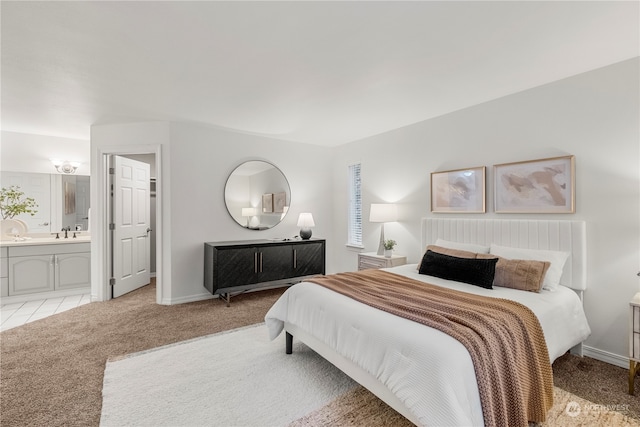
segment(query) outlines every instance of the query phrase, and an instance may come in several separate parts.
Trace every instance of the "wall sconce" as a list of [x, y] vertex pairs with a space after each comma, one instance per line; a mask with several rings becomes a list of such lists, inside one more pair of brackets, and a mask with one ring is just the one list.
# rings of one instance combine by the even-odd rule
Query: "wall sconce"
[[247, 218], [247, 228], [250, 228], [250, 220], [253, 216], [257, 215], [257, 208], [251, 207], [247, 208], [242, 208], [242, 212], [241, 214], [242, 216]]
[[55, 159], [52, 159], [52, 162], [55, 168], [59, 173], [68, 174], [74, 174], [81, 163], [77, 162], [63, 161]]
[[393, 204], [371, 204], [370, 215], [369, 221], [373, 223], [382, 223], [381, 227], [379, 247], [377, 253], [379, 255], [384, 255], [384, 223], [397, 221], [397, 205]]
[[315, 226], [315, 224], [311, 213], [300, 213], [298, 221], [296, 226], [301, 227], [300, 233], [300, 237], [304, 240], [310, 239], [312, 232], [310, 228]]

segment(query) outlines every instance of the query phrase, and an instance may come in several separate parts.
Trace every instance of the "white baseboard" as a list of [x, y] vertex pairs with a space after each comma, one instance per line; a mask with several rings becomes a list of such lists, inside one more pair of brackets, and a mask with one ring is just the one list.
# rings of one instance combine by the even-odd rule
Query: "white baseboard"
[[617, 366], [627, 369], [629, 368], [629, 358], [588, 346], [583, 347], [584, 356], [585, 356], [608, 363]]
[[0, 298], [3, 305], [5, 304], [9, 304], [25, 302], [48, 299], [79, 295], [90, 294], [92, 288], [88, 287], [80, 288], [63, 290], [42, 292], [21, 295], [9, 296], [4, 296]]
[[211, 299], [219, 297], [215, 296], [209, 293], [201, 293], [203, 294], [198, 294], [177, 298], [165, 299], [160, 303], [163, 305], [173, 305], [187, 303], [194, 302]]
[[[187, 303], [191, 302], [195, 302], [214, 298], [216, 299], [220, 298], [218, 294], [214, 295], [206, 292], [205, 293], [188, 296], [177, 298], [167, 299], [163, 300], [161, 304], [166, 305], [171, 305]], [[238, 293], [246, 293], [257, 292], [272, 289], [285, 287], [291, 284], [274, 284], [274, 285], [245, 290]]]

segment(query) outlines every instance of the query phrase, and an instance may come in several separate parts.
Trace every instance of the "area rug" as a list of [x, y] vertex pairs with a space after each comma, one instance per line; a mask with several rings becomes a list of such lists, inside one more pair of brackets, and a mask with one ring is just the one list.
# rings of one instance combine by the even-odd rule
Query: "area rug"
[[353, 381], [301, 343], [295, 343], [293, 355], [285, 355], [284, 333], [274, 341], [269, 341], [266, 327], [262, 324], [212, 335], [129, 355], [106, 363], [103, 387], [103, 402], [100, 426], [202, 426], [209, 425], [232, 426], [283, 426], [318, 409], [356, 386]]
[[[177, 343], [109, 360], [105, 369], [101, 426], [204, 426], [208, 425], [231, 426], [323, 426], [332, 427], [357, 425], [407, 427], [412, 424], [368, 391], [354, 382], [303, 344], [295, 341], [293, 355], [284, 354], [284, 334], [270, 342], [263, 323]], [[623, 427], [640, 427], [640, 422], [621, 413], [625, 409], [595, 404], [555, 386], [554, 391], [554, 405], [548, 414], [547, 421], [534, 427], [616, 426]]]

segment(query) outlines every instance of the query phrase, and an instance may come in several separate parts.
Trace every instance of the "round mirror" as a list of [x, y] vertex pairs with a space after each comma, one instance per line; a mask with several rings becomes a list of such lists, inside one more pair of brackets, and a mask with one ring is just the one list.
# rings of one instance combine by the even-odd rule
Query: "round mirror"
[[238, 166], [230, 175], [226, 182], [224, 195], [227, 209], [230, 215], [239, 225], [252, 230], [263, 230], [268, 229], [276, 225], [286, 216], [290, 203], [291, 192], [287, 179], [277, 167], [265, 161], [248, 161]]

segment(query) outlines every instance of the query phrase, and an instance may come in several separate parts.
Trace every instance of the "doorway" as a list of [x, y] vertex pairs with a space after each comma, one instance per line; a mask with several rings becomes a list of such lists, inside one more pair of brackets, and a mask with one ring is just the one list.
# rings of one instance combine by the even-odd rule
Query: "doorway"
[[150, 211], [151, 201], [150, 189], [151, 185], [151, 164], [156, 163], [152, 156], [148, 162], [133, 159], [129, 156], [112, 155], [110, 161], [110, 180], [111, 196], [109, 201], [111, 205], [109, 226], [112, 251], [109, 261], [111, 270], [111, 298], [116, 298], [144, 286], [150, 284], [151, 217]]
[[111, 284], [112, 274], [111, 256], [117, 249], [111, 240], [110, 226], [111, 222], [111, 182], [109, 172], [110, 158], [115, 155], [133, 159], [150, 164], [150, 188], [154, 189], [150, 202], [153, 205], [151, 227], [153, 235], [151, 253], [154, 258], [151, 276], [155, 276], [156, 288], [156, 302], [160, 304], [163, 299], [162, 250], [162, 199], [161, 154], [160, 145], [135, 146], [118, 147], [99, 149], [96, 165], [91, 167], [95, 172], [96, 182], [92, 187], [96, 194], [92, 199], [92, 207], [95, 203], [96, 209], [92, 209], [91, 231], [92, 237], [92, 284], [91, 289], [92, 301], [105, 301], [112, 298]]

